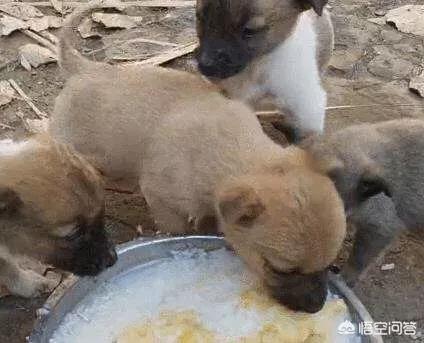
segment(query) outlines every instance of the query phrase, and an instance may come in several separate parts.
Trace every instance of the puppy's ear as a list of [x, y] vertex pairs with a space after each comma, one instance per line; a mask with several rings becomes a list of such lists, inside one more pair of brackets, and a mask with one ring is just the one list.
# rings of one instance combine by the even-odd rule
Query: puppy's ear
[[4, 188], [0, 187], [0, 216], [3, 215], [9, 215], [15, 213], [19, 208], [22, 204], [22, 202], [17, 193], [12, 190], [9, 188]]
[[250, 227], [258, 216], [259, 217], [265, 210], [265, 207], [253, 188], [244, 185], [240, 185], [222, 191], [218, 196], [218, 208], [223, 218], [226, 223], [239, 225], [245, 227]]
[[306, 10], [307, 9], [313, 8], [316, 13], [320, 16], [321, 16], [324, 8], [328, 1], [329, 0], [298, 0]]
[[363, 201], [375, 195], [382, 193], [389, 197], [392, 197], [392, 192], [387, 182], [384, 178], [377, 174], [365, 172], [361, 177], [358, 183], [357, 190], [359, 201]]

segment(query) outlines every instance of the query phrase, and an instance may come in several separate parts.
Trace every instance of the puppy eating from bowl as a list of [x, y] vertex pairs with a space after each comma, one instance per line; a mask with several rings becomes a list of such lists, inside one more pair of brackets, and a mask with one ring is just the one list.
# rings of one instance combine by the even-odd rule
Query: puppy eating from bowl
[[58, 268], [81, 275], [95, 275], [115, 262], [116, 256], [113, 246], [107, 239], [103, 224], [103, 190], [101, 178], [92, 166], [72, 149], [54, 141], [46, 135], [42, 135], [19, 142], [8, 140], [0, 140], [0, 285], [4, 286], [11, 294], [26, 297], [35, 297], [52, 288], [52, 281], [32, 271], [23, 269], [18, 265], [16, 256], [23, 255], [31, 257]]
[[181, 234], [192, 232], [222, 232], [235, 250], [262, 278], [273, 296], [292, 309], [310, 312], [319, 311], [325, 302], [327, 293], [327, 268], [335, 258], [345, 235], [345, 217], [342, 203], [330, 179], [314, 171], [314, 161], [302, 150], [295, 147], [284, 149], [273, 142], [264, 133], [254, 113], [242, 103], [225, 98], [216, 86], [204, 81], [201, 77], [180, 71], [139, 65], [113, 66], [87, 60], [75, 51], [67, 41], [82, 18], [94, 8], [78, 10], [65, 24], [60, 41], [60, 64], [71, 75], [57, 100], [50, 127], [51, 134], [58, 140], [73, 146], [90, 160], [106, 177], [115, 181], [137, 181], [152, 211], [160, 231]]
[[197, 53], [197, 59], [200, 72], [221, 87], [229, 97], [241, 99], [251, 104], [255, 104], [265, 96], [271, 97], [279, 110], [288, 115], [286, 129], [291, 140], [296, 141], [311, 133], [321, 133], [324, 127], [326, 100], [326, 93], [321, 84], [320, 75], [328, 64], [333, 48], [333, 31], [330, 15], [325, 8], [326, 0], [197, 0], [197, 30], [200, 44]]

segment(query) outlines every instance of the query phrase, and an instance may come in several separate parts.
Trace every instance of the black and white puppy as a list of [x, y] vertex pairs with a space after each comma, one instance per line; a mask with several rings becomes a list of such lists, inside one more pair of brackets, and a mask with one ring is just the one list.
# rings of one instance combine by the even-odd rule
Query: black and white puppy
[[333, 49], [333, 29], [329, 13], [324, 8], [327, 0], [198, 0], [197, 9], [197, 30], [200, 44], [197, 54], [198, 65], [200, 72], [214, 82], [220, 85], [228, 96], [241, 99], [252, 104], [265, 96], [270, 96], [278, 108], [288, 115], [288, 123], [297, 133], [295, 138], [301, 138], [310, 133], [321, 133], [324, 127], [326, 100], [326, 93], [321, 84], [321, 73], [328, 63]]

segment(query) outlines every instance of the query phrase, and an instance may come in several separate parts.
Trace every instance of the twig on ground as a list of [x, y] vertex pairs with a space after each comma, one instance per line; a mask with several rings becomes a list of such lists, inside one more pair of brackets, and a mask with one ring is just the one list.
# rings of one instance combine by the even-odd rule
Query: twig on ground
[[[150, 0], [148, 1], [134, 1], [120, 2], [118, 6], [126, 7], [130, 7], [134, 6], [139, 7], [179, 7], [177, 8], [184, 7], [194, 7], [197, 1], [175, 0]], [[45, 1], [38, 2], [29, 2], [25, 4], [31, 5], [37, 7], [53, 7], [51, 2]], [[84, 5], [88, 4], [87, 3], [75, 1], [69, 1], [71, 2], [66, 1], [65, 3], [66, 7], [70, 7], [72, 8]]]
[[37, 32], [39, 33], [37, 34], [48, 40], [52, 43], [54, 44], [52, 45], [57, 45], [59, 42], [59, 38], [57, 36], [46, 30], [44, 31]]
[[160, 65], [193, 52], [196, 48], [198, 44], [197, 42], [192, 42], [187, 44], [179, 46], [175, 48], [150, 58], [137, 62], [132, 62], [132, 64], [145, 65]]
[[[332, 106], [326, 107], [326, 110], [330, 110], [349, 109], [362, 108], [383, 107], [413, 107], [424, 108], [424, 104], [364, 104], [360, 105], [350, 105]], [[275, 115], [281, 113], [277, 110], [271, 110], [267, 111], [256, 111], [256, 115], [263, 116], [270, 116]]]
[[0, 123], [0, 128], [5, 129], [15, 130], [15, 128], [9, 125], [2, 123]]
[[37, 108], [30, 98], [28, 97], [20, 87], [13, 79], [10, 79], [8, 80], [10, 84], [17, 92], [22, 98], [31, 108], [36, 114], [39, 119], [47, 118], [48, 117], [47, 114]]
[[57, 53], [57, 49], [56, 46], [47, 39], [32, 31], [25, 29], [20, 31], [29, 37], [33, 39], [42, 45], [46, 47], [52, 51], [53, 53]]
[[167, 42], [149, 39], [141, 38], [134, 38], [136, 39], [125, 40], [121, 40], [104, 46], [98, 49], [93, 50], [82, 54], [85, 55], [92, 55], [110, 48], [114, 47], [118, 47], [125, 44], [132, 43], [138, 43], [136, 42], [145, 43], [155, 44], [157, 45], [175, 47], [179, 46], [178, 44]]

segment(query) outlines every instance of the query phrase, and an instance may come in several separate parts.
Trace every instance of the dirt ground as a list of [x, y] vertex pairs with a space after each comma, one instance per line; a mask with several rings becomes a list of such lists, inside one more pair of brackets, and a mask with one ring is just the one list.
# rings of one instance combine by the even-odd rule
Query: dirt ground
[[[340, 109], [329, 109], [327, 125], [329, 131], [362, 122], [375, 122], [394, 118], [409, 117], [424, 118], [424, 99], [407, 89], [409, 78], [424, 67], [424, 37], [405, 34], [386, 24], [375, 24], [367, 19], [376, 18], [377, 13], [406, 4], [424, 4], [423, 0], [344, 0], [339, 2], [330, 1], [336, 33], [335, 53], [325, 79], [329, 100], [329, 106], [358, 105], [363, 107]], [[416, 337], [386, 337], [385, 342], [424, 342], [424, 233], [402, 237], [370, 271], [368, 276], [354, 290], [377, 321], [400, 321], [417, 322], [419, 332]], [[97, 59], [106, 59], [116, 62], [120, 56], [126, 59], [132, 56], [146, 57], [145, 44], [134, 45], [120, 49], [102, 49], [102, 45], [121, 39], [136, 37], [154, 38], [181, 44], [194, 39], [194, 10], [145, 10], [132, 11], [130, 15], [141, 15], [149, 19], [147, 24], [136, 29], [112, 31], [102, 42], [95, 38], [84, 40], [83, 51], [98, 50], [94, 55]], [[115, 241], [121, 242], [136, 238], [136, 226], [141, 224], [146, 235], [155, 233], [154, 222], [144, 201], [141, 196], [108, 192], [107, 199], [107, 226]], [[55, 62], [29, 72], [12, 63], [0, 68], [0, 80], [14, 79], [41, 110], [51, 113], [55, 97], [60, 91], [64, 81]], [[16, 343], [25, 341], [35, 319], [35, 310], [43, 303], [44, 298], [25, 300], [12, 297], [0, 298], [0, 342]], [[36, 119], [35, 115], [24, 101], [15, 100], [0, 108], [0, 138], [15, 138], [27, 135], [21, 118]], [[19, 46], [32, 40], [18, 32], [0, 40], [0, 66], [16, 57]], [[175, 67], [193, 70], [193, 64], [190, 56], [171, 63], [170, 67]], [[264, 120], [264, 128], [277, 140], [285, 141]], [[387, 271], [381, 271], [381, 264], [394, 263], [395, 269]], [[351, 241], [347, 240], [345, 250], [349, 249]], [[42, 12], [51, 13], [51, 9], [46, 8]], [[159, 25], [150, 24], [159, 19]]]

